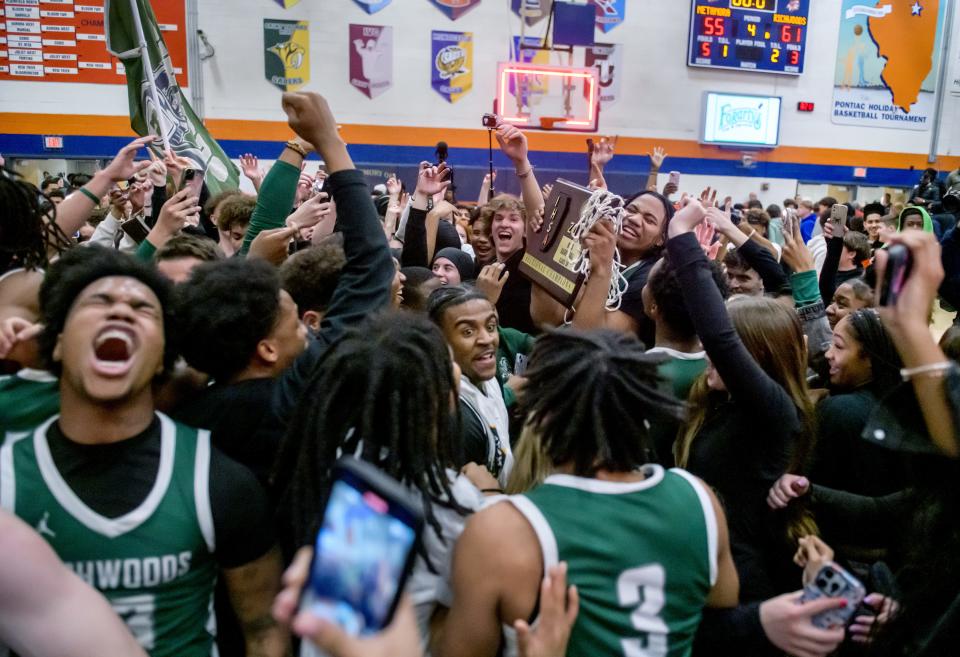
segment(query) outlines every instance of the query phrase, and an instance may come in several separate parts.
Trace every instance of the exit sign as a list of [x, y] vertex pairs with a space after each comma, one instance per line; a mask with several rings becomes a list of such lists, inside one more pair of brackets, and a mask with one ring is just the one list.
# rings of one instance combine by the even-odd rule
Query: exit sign
[[813, 102], [800, 101], [802, 102], [798, 102], [797, 109], [801, 112], [813, 112], [815, 105]]
[[49, 150], [62, 150], [64, 146], [64, 140], [62, 136], [43, 136], [43, 143], [44, 149]]

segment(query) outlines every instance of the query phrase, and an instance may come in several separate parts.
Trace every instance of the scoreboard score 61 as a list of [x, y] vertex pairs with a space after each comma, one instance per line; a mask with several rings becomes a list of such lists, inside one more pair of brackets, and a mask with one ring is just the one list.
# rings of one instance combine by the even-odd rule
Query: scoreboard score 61
[[688, 49], [688, 66], [695, 66], [798, 75], [803, 72], [805, 43], [808, 27], [809, 0], [694, 0], [691, 15], [690, 35]]

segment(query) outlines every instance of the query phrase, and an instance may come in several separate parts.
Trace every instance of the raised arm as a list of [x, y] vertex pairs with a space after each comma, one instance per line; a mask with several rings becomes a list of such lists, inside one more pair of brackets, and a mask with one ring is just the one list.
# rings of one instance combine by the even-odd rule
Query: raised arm
[[842, 236], [833, 236], [833, 223], [827, 222], [823, 225], [824, 237], [826, 244], [826, 254], [820, 274], [819, 287], [823, 303], [829, 305], [832, 301], [833, 295], [836, 289], [836, 277], [843, 249], [843, 241]]
[[692, 201], [674, 216], [668, 227], [667, 249], [680, 283], [685, 303], [697, 333], [712, 363], [720, 375], [733, 400], [748, 402], [759, 413], [765, 413], [773, 420], [783, 422], [787, 419], [780, 416], [784, 408], [793, 408], [792, 401], [782, 387], [765, 373], [747, 350], [733, 326], [719, 291], [714, 283], [707, 259], [693, 231], [706, 215], [706, 211], [699, 201]]
[[129, 179], [152, 164], [149, 160], [135, 161], [139, 149], [153, 142], [154, 136], [140, 137], [122, 148], [106, 167], [95, 174], [93, 178], [79, 190], [69, 195], [57, 208], [56, 223], [66, 235], [74, 235], [87, 220], [93, 210], [116, 183]]
[[251, 243], [261, 231], [283, 228], [295, 202], [297, 187], [305, 154], [315, 149], [314, 145], [302, 138], [298, 137], [288, 142], [285, 146], [277, 161], [264, 178], [257, 197], [257, 204], [246, 232], [240, 253], [245, 256], [249, 250]]
[[427, 208], [431, 197], [445, 191], [451, 182], [446, 179], [449, 173], [445, 163], [437, 167], [430, 166], [419, 170], [416, 187], [406, 226], [401, 262], [402, 266], [412, 266], [431, 267], [432, 251], [430, 247], [430, 232], [433, 231], [433, 243], [436, 244], [436, 232], [439, 226], [436, 215], [430, 217]]
[[497, 128], [495, 134], [503, 153], [512, 161], [521, 184], [522, 198], [528, 219], [537, 216], [545, 203], [541, 190], [537, 182], [533, 168], [528, 158], [528, 144], [526, 135], [519, 129], [508, 124], [502, 123]]
[[283, 94], [283, 104], [290, 125], [298, 135], [311, 142], [325, 162], [329, 173], [327, 183], [337, 208], [336, 231], [342, 233], [346, 263], [341, 272], [317, 337], [280, 379], [273, 410], [283, 422], [296, 402], [300, 392], [316, 361], [330, 343], [338, 339], [347, 329], [360, 323], [366, 317], [389, 306], [395, 270], [380, 221], [362, 172], [356, 169], [338, 132], [336, 121], [323, 97], [315, 93], [298, 92]]

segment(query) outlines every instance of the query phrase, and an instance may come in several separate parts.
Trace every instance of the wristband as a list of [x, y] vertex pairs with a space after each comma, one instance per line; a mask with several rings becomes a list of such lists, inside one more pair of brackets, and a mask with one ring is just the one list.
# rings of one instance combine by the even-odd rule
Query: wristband
[[298, 143], [292, 140], [286, 142], [285, 147], [299, 154], [305, 159], [307, 158], [307, 153], [303, 147]]
[[943, 378], [952, 370], [956, 367], [952, 361], [941, 361], [943, 362], [934, 363], [911, 368], [904, 368], [900, 370], [901, 377], [905, 382], [917, 377]]
[[90, 191], [84, 187], [80, 187], [78, 191], [79, 191], [85, 196], [93, 202], [95, 206], [99, 207], [100, 203], [100, 199]]
[[518, 171], [516, 175], [521, 179], [525, 179], [526, 178], [533, 172], [534, 168], [531, 164], [530, 166], [526, 171], [521, 173], [519, 172]]

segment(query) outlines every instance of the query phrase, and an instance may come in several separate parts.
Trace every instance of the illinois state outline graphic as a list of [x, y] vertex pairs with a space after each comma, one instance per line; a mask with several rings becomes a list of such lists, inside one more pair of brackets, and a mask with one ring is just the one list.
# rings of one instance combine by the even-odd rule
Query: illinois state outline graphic
[[878, 49], [879, 56], [887, 59], [881, 77], [884, 84], [891, 92], [893, 103], [909, 114], [912, 105], [917, 102], [921, 87], [933, 66], [939, 11], [939, 0], [878, 0], [876, 8], [884, 13], [878, 16], [871, 16], [868, 20], [869, 32]]

